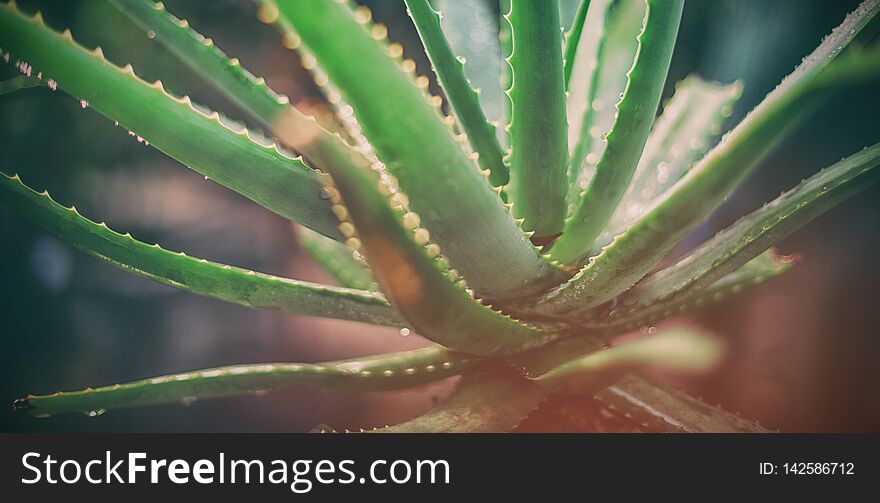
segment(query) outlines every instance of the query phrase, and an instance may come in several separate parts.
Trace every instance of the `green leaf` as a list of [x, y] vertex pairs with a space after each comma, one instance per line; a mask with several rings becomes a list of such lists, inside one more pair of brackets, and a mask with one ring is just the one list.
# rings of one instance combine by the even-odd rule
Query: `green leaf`
[[683, 0], [647, 0], [648, 7], [643, 30], [639, 36], [639, 43], [634, 64], [628, 75], [628, 82], [621, 100], [617, 105], [617, 118], [612, 129], [606, 137], [607, 145], [586, 191], [580, 198], [572, 216], [566, 220], [563, 234], [554, 244], [550, 251], [551, 256], [564, 263], [577, 264], [591, 250], [591, 246], [611, 217], [630, 182], [640, 159], [654, 120], [671, 59], [683, 7]]
[[747, 289], [761, 284], [789, 270], [795, 263], [796, 257], [780, 256], [771, 249], [754, 258], [741, 267], [702, 289], [688, 287], [676, 295], [664, 297], [649, 304], [632, 304], [633, 300], [625, 298], [620, 307], [611, 310], [605, 317], [582, 321], [581, 326], [587, 330], [609, 330], [617, 332], [634, 329], [658, 322], [666, 318], [687, 312], [710, 303], [716, 303], [726, 299]]
[[[434, 7], [442, 13], [441, 26], [446, 38], [454, 53], [465, 59], [464, 68], [465, 75], [478, 94], [479, 100], [487, 118], [494, 126], [502, 118], [505, 96], [501, 85], [502, 61], [499, 34], [498, 17], [494, 6], [482, 0], [433, 0]], [[500, 141], [504, 139], [503, 131], [496, 127], [496, 135]]]
[[880, 179], [880, 142], [846, 158], [823, 170], [759, 209], [744, 217], [703, 244], [673, 265], [647, 277], [624, 295], [623, 305], [646, 305], [666, 297], [678, 294], [685, 290], [700, 290], [740, 267], [792, 233], [827, 211], [863, 190]]
[[278, 3], [279, 10], [300, 36], [304, 47], [314, 54], [319, 64], [342, 93], [342, 98], [352, 106], [364, 133], [382, 161], [411, 198], [412, 209], [420, 215], [451, 262], [468, 280], [474, 291], [488, 298], [497, 299], [528, 295], [557, 283], [567, 276], [542, 258], [516, 223], [473, 160], [468, 158], [460, 142], [451, 135], [452, 120], [443, 121], [439, 101], [424, 94], [429, 79], [413, 76], [415, 65], [411, 60], [399, 61], [404, 49], [398, 44], [385, 45], [383, 27], [370, 25], [371, 12], [363, 6], [353, 10], [348, 4], [327, 0], [316, 1], [286, 0]]
[[756, 165], [812, 104], [823, 87], [816, 85], [824, 71], [833, 64], [834, 57], [871, 21], [880, 9], [880, 0], [867, 0], [852, 13], [773, 91], [737, 126], [678, 182], [665, 193], [642, 218], [590, 260], [579, 273], [565, 284], [548, 294], [542, 301], [542, 310], [559, 315], [574, 316], [608, 301], [630, 287], [645, 275], [688, 233], [707, 217]]
[[490, 171], [489, 179], [493, 186], [500, 186], [506, 184], [509, 178], [509, 172], [502, 160], [502, 152], [496, 134], [495, 127], [488, 123], [480, 104], [478, 95], [471, 87], [465, 76], [463, 62], [456, 57], [443, 34], [440, 13], [434, 10], [427, 0], [406, 0], [408, 12], [416, 27], [439, 81], [462, 128], [474, 150], [479, 155], [478, 161], [481, 168]]
[[628, 82], [627, 74], [633, 65], [638, 46], [638, 36], [643, 28], [646, 6], [645, 0], [623, 0], [615, 3], [610, 0], [597, 0], [591, 3], [585, 21], [585, 34], [580, 39], [572, 69], [572, 77], [568, 84], [567, 114], [569, 123], [568, 137], [570, 154], [568, 201], [567, 215], [573, 213], [580, 195], [588, 186], [589, 181], [595, 173], [595, 165], [606, 146], [601, 137], [612, 128], [615, 121], [616, 106]]
[[0, 95], [11, 93], [16, 91], [34, 87], [40, 87], [46, 85], [44, 82], [39, 79], [22, 75], [0, 82]]
[[648, 431], [657, 432], [686, 433], [768, 433], [769, 431], [761, 426], [722, 409], [705, 403], [671, 386], [656, 379], [637, 375], [628, 375], [615, 384], [597, 393], [595, 397], [613, 410], [642, 424]]
[[[566, 89], [568, 89], [571, 76], [574, 67], [575, 57], [579, 49], [580, 40], [585, 27], [587, 20], [589, 9], [591, 4], [590, 0], [580, 0], [573, 22], [564, 39], [564, 51], [563, 60], [564, 66], [563, 70]], [[591, 29], [587, 29], [589, 34]]]
[[360, 254], [352, 251], [347, 246], [304, 227], [298, 226], [297, 230], [298, 242], [307, 253], [324, 269], [336, 278], [342, 286], [350, 288], [373, 291], [378, 290], [378, 285], [375, 281], [369, 268]]
[[0, 200], [50, 232], [81, 250], [128, 272], [134, 273], [183, 290], [251, 307], [279, 309], [294, 314], [328, 317], [385, 325], [400, 326], [400, 321], [393, 313], [384, 297], [377, 293], [323, 285], [273, 276], [209, 261], [166, 250], [157, 245], [150, 245], [133, 239], [130, 234], [120, 234], [111, 230], [104, 224], [97, 224], [80, 215], [73, 207], [67, 208], [53, 201], [47, 192], [38, 193], [24, 185], [17, 175], [12, 177], [3, 174], [0, 178]]
[[542, 345], [562, 334], [553, 328], [527, 325], [504, 315], [477, 301], [457, 272], [449, 269], [441, 247], [430, 241], [430, 234], [418, 214], [407, 209], [408, 197], [399, 190], [396, 178], [387, 172], [371, 170], [363, 158], [347, 150], [327, 150], [323, 153], [335, 186], [329, 188], [336, 213], [342, 222], [339, 229], [349, 238], [347, 242], [353, 249], [364, 254], [379, 285], [400, 315], [422, 336], [450, 348], [481, 355], [510, 353]]
[[454, 392], [445, 403], [422, 416], [394, 426], [372, 430], [377, 433], [486, 433], [510, 431], [536, 407], [544, 397], [543, 389], [503, 367], [484, 365], [465, 374]]
[[[628, 374], [611, 386], [597, 392], [596, 397], [616, 412], [638, 422], [649, 431], [664, 432], [691, 432], [704, 431], [727, 432], [767, 432], [758, 425], [740, 418], [719, 408], [712, 407], [658, 380], [635, 374]], [[521, 369], [524, 375], [530, 379], [546, 374], [566, 362], [586, 357], [603, 348], [599, 338], [587, 336], [562, 339], [535, 350], [508, 358], [509, 363]], [[638, 351], [637, 359], [652, 359], [656, 357], [649, 343]], [[603, 383], [596, 381], [585, 381], [588, 386], [582, 390], [598, 389]], [[545, 397], [552, 391], [544, 389]], [[664, 349], [674, 349], [674, 343]]]
[[155, 3], [151, 0], [109, 0], [145, 30], [152, 31], [156, 40], [165, 47], [183, 63], [187, 65], [261, 123], [267, 130], [275, 135], [286, 147], [301, 148], [301, 152], [309, 158], [312, 154], [309, 148], [314, 142], [331, 142], [347, 145], [334, 134], [315, 124], [319, 118], [307, 115], [290, 105], [288, 97], [277, 94], [268, 87], [264, 79], [255, 77], [241, 66], [237, 58], [230, 59], [211, 41], [192, 29], [187, 21], [178, 19], [166, 11], [163, 3]]
[[29, 62], [47, 78], [53, 79], [62, 90], [79, 99], [84, 106], [88, 106], [107, 116], [179, 162], [279, 214], [329, 236], [338, 236], [335, 219], [322, 195], [322, 175], [307, 167], [300, 158], [293, 158], [281, 152], [273, 145], [265, 145], [252, 138], [248, 129], [235, 130], [221, 120], [219, 115], [204, 112], [194, 107], [188, 97], [174, 98], [165, 91], [160, 80], [150, 85], [138, 78], [130, 65], [120, 69], [105, 59], [100, 47], [91, 52], [74, 42], [69, 30], [59, 34], [47, 28], [39, 13], [30, 18], [19, 12], [9, 3], [0, 7], [0, 44], [18, 58]]
[[133, 382], [47, 395], [31, 395], [15, 402], [14, 408], [27, 411], [38, 417], [77, 412], [96, 415], [108, 410], [173, 402], [191, 403], [195, 400], [278, 389], [298, 384], [361, 391], [381, 391], [407, 388], [457, 375], [472, 366], [474, 359], [436, 346], [419, 349], [344, 360], [315, 363], [270, 363], [227, 366], [156, 377]]
[[[513, 204], [512, 211], [515, 216], [523, 219], [523, 229], [535, 232], [537, 237], [553, 237], [562, 230], [567, 182], [567, 162], [565, 101], [558, 6], [556, 0], [534, 1], [509, 0], [509, 10], [503, 13], [504, 19], [510, 26], [510, 52], [505, 60], [509, 66], [510, 79], [507, 85], [510, 115], [507, 126], [510, 151], [507, 161], [510, 166], [510, 181], [505, 190]], [[516, 73], [523, 76], [517, 80]]]
[[675, 93], [656, 122], [647, 142], [641, 159], [631, 182], [617, 209], [592, 250], [596, 252], [643, 215], [652, 202], [682, 177], [707, 150], [719, 131], [723, 120], [729, 117], [733, 106], [741, 94], [742, 86], [737, 82], [725, 85], [705, 81], [692, 74], [677, 84]]
[[256, 77], [242, 67], [238, 59], [230, 59], [214, 44], [213, 40], [205, 37], [190, 27], [188, 21], [177, 18], [167, 11], [163, 3], [150, 0], [108, 0], [112, 5], [146, 32], [152, 32], [151, 38], [163, 46], [181, 62], [193, 70], [215, 87], [270, 130], [277, 117], [290, 107], [289, 100], [286, 96], [279, 96], [269, 89], [264, 79]]
[[649, 335], [630, 341], [571, 360], [543, 374], [532, 379], [540, 385], [559, 393], [593, 393], [619, 380], [628, 372], [645, 368], [668, 370], [683, 372], [705, 372], [718, 363], [723, 353], [723, 348], [720, 342], [715, 338], [692, 328], [675, 328], [663, 331], [660, 335]]

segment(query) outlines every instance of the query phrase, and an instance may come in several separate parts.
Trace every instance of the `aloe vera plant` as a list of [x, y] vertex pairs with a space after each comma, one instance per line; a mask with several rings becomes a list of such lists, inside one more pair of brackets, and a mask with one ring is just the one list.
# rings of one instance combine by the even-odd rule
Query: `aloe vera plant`
[[346, 111], [328, 122], [297, 108], [183, 21], [152, 0], [107, 0], [260, 126], [256, 132], [139, 77], [132, 65], [116, 66], [100, 49], [81, 46], [70, 31], [48, 27], [39, 13], [24, 13], [12, 1], [0, 7], [0, 56], [25, 74], [0, 85], [0, 94], [40, 84], [65, 92], [175, 160], [297, 224], [300, 243], [340, 284], [328, 285], [278, 277], [197, 258], [111, 230], [27, 186], [9, 165], [0, 179], [0, 201], [73, 246], [125, 270], [177, 288], [250, 307], [397, 327], [434, 343], [422, 349], [318, 363], [258, 363], [212, 368], [94, 388], [21, 398], [13, 406], [37, 416], [74, 412], [93, 414], [112, 409], [275, 389], [299, 383], [364, 391], [400, 389], [461, 375], [451, 398], [425, 415], [378, 431], [509, 431], [519, 424], [545, 399], [560, 392], [593, 396], [615, 414], [651, 431], [765, 431], [758, 425], [700, 401], [640, 372], [647, 367], [699, 372], [717, 363], [725, 347], [718, 339], [691, 329], [672, 329], [609, 345], [613, 337], [735, 294], [788, 271], [794, 262], [772, 250], [778, 241], [880, 178], [880, 143], [855, 152], [793, 188], [663, 268], [656, 267], [677, 244], [709, 216], [829, 88], [880, 77], [880, 48], [869, 42], [879, 25], [880, 0], [866, 0], [748, 115], [712, 146], [740, 93], [741, 83], [719, 84], [692, 75], [679, 83], [657, 117], [683, 10], [683, 0], [582, 0], [573, 20], [561, 20], [557, 1], [502, 0], [499, 40], [505, 113], [498, 130], [466, 76], [468, 70], [447, 39], [441, 15], [427, 0], [404, 0], [444, 95], [429, 94], [430, 77], [417, 74], [409, 49], [388, 40], [388, 28], [373, 21], [370, 10], [343, 0], [260, 0], [258, 18], [274, 26], [325, 94], [330, 110]]

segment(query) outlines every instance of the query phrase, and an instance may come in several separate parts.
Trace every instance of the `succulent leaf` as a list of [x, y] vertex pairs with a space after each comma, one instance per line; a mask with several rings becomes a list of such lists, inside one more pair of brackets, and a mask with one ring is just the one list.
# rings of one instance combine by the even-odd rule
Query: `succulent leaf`
[[338, 280], [342, 286], [355, 289], [374, 291], [378, 291], [378, 285], [375, 281], [369, 268], [359, 252], [354, 252], [346, 245], [326, 237], [305, 227], [298, 226], [296, 230], [300, 246], [325, 270]]
[[108, 0], [112, 5], [146, 32], [152, 32], [152, 38], [171, 52], [179, 61], [188, 66], [232, 100], [253, 118], [260, 121], [262, 125], [271, 127], [280, 114], [290, 107], [289, 98], [278, 95], [269, 88], [263, 78], [256, 77], [244, 68], [236, 58], [231, 59], [214, 44], [213, 40], [205, 37], [193, 29], [186, 20], [179, 19], [167, 11], [163, 3], [150, 0]]
[[266, 363], [220, 367], [162, 376], [126, 383], [44, 395], [30, 395], [16, 402], [14, 408], [39, 416], [76, 412], [96, 415], [107, 410], [172, 402], [190, 403], [195, 400], [280, 389], [297, 384], [362, 391], [384, 391], [411, 387], [443, 379], [461, 373], [473, 365], [475, 359], [435, 346], [415, 350], [343, 360], [314, 363]]
[[606, 316], [580, 322], [586, 330], [608, 330], [617, 331], [637, 329], [709, 304], [724, 300], [749, 288], [759, 285], [788, 271], [795, 263], [795, 257], [781, 256], [772, 250], [767, 250], [734, 271], [729, 273], [703, 289], [690, 287], [684, 289], [677, 294], [655, 299], [649, 304], [631, 304], [634, 300], [628, 298], [621, 302], [619, 307], [611, 310]]
[[540, 387], [507, 369], [490, 365], [477, 368], [465, 374], [455, 390], [445, 403], [422, 416], [394, 426], [373, 430], [376, 433], [404, 433], [408, 432], [455, 433], [504, 432], [511, 430], [532, 411], [536, 408], [545, 395]]
[[768, 433], [768, 430], [755, 423], [719, 408], [705, 403], [659, 380], [638, 375], [632, 374], [623, 378], [614, 385], [599, 392], [594, 396], [613, 410], [642, 424], [648, 431], [657, 432], [688, 433]]
[[385, 45], [385, 31], [369, 24], [372, 15], [366, 7], [351, 8], [348, 4], [327, 0], [316, 1], [286, 0], [277, 3], [281, 15], [287, 18], [307, 49], [311, 51], [342, 94], [342, 98], [352, 106], [364, 133], [411, 200], [412, 208], [419, 214], [454, 267], [462, 273], [476, 292], [488, 298], [501, 299], [511, 295], [525, 296], [562, 281], [567, 275], [542, 258], [505, 207], [485, 177], [452, 134], [452, 122], [443, 120], [438, 101], [426, 95], [427, 78], [414, 76], [415, 63], [410, 60], [398, 61], [404, 51], [399, 44]]
[[596, 167], [596, 172], [585, 191], [575, 203], [576, 207], [571, 217], [566, 220], [563, 234], [554, 244], [550, 251], [551, 256], [565, 263], [578, 264], [585, 255], [589, 254], [593, 243], [607, 223], [625, 192], [640, 159], [654, 120], [671, 59], [683, 8], [683, 0], [648, 0], [644, 25], [641, 33], [634, 63], [628, 74], [628, 82], [617, 108], [617, 117], [613, 127], [606, 137], [607, 145]]
[[675, 93], [665, 106], [648, 139], [641, 159], [631, 182], [617, 209], [592, 250], [596, 252], [643, 215], [653, 201], [682, 177], [693, 164], [705, 153], [720, 130], [721, 124], [730, 114], [732, 107], [741, 94], [742, 86], [738, 83], [723, 85], [705, 81], [692, 74], [677, 84]]
[[24, 185], [18, 176], [0, 175], [0, 200], [50, 232], [81, 250], [126, 271], [146, 277], [176, 288], [255, 308], [273, 308], [294, 314], [329, 317], [385, 325], [399, 326], [400, 322], [382, 295], [372, 292], [330, 286], [278, 277], [213, 262], [164, 249], [157, 245], [150, 245], [133, 239], [130, 234], [121, 234], [113, 231], [104, 224], [97, 224], [80, 215], [74, 207], [67, 208], [53, 201], [47, 192], [39, 193]]
[[875, 144], [840, 161], [818, 173], [759, 209], [744, 217], [703, 244], [676, 263], [647, 277], [624, 295], [623, 305], [646, 305], [668, 296], [680, 294], [685, 290], [700, 290], [740, 267], [796, 230], [880, 179], [880, 144]]
[[721, 142], [660, 198], [642, 218], [590, 260], [579, 273], [565, 284], [546, 295], [541, 302], [544, 311], [567, 316], [591, 309], [613, 298], [633, 285], [652, 269], [682, 238], [705, 218], [738, 184], [791, 127], [815, 99], [822, 86], [816, 84], [825, 70], [833, 66], [835, 56], [841, 52], [875, 16], [880, 8], [880, 0], [866, 0], [854, 11], [773, 91], [738, 125], [723, 137]]
[[[507, 127], [510, 153], [506, 159], [510, 166], [510, 182], [505, 189], [511, 202], [514, 216], [524, 219], [522, 228], [535, 232], [536, 237], [554, 237], [562, 231], [567, 185], [567, 125], [565, 113], [565, 85], [563, 79], [558, 5], [556, 0], [534, 1], [510, 0], [505, 3], [510, 9], [502, 14], [510, 27], [510, 51], [505, 60], [509, 67], [510, 80], [507, 84], [510, 114]], [[516, 79], [516, 73], [528, 77]]]
[[383, 171], [377, 172], [363, 164], [364, 158], [349, 151], [327, 149], [323, 154], [333, 179], [333, 187], [328, 188], [333, 194], [334, 204], [346, 209], [337, 213], [345, 216], [339, 228], [349, 237], [348, 244], [365, 255], [382, 290], [402, 317], [421, 335], [430, 340], [461, 351], [482, 355], [511, 353], [545, 344], [561, 335], [558, 330], [521, 323], [478, 302], [453, 270], [448, 269], [440, 247], [430, 241], [430, 233], [417, 214], [407, 209], [405, 203], [409, 198], [399, 190], [395, 177]]
[[533, 378], [538, 384], [555, 392], [568, 393], [593, 393], [612, 384], [631, 371], [647, 368], [687, 372], [703, 372], [717, 364], [723, 352], [722, 344], [713, 337], [691, 328], [668, 329], [657, 335], [649, 335], [630, 341], [571, 360], [543, 374]]
[[[578, 51], [581, 37], [587, 22], [588, 12], [591, 4], [591, 0], [581, 0], [579, 4], [572, 23], [564, 38], [563, 70], [566, 89], [568, 89], [571, 76], [574, 66], [575, 57]], [[592, 30], [587, 29], [588, 33]]]
[[494, 125], [500, 143], [504, 138], [503, 130], [497, 126], [502, 116], [505, 96], [501, 86], [502, 60], [499, 36], [499, 20], [494, 6], [482, 0], [433, 0], [432, 5], [441, 12], [441, 26], [448, 42], [454, 53], [460, 58], [465, 60], [464, 69], [465, 75], [477, 93], [482, 107], [488, 120]]
[[107, 116], [179, 162], [279, 214], [329, 236], [338, 236], [335, 219], [322, 195], [322, 175], [307, 167], [300, 158], [294, 158], [280, 151], [273, 145], [265, 145], [252, 138], [248, 129], [235, 130], [221, 120], [220, 116], [194, 107], [188, 97], [174, 98], [164, 90], [161, 80], [150, 85], [137, 77], [130, 65], [120, 69], [105, 59], [100, 48], [90, 51], [75, 43], [68, 29], [60, 34], [48, 29], [39, 13], [31, 18], [21, 13], [10, 3], [0, 6], [0, 45], [40, 70], [46, 78], [52, 78], [60, 89], [79, 99], [84, 107], [88, 106]]
[[568, 84], [567, 116], [569, 123], [568, 137], [570, 154], [567, 216], [574, 212], [579, 196], [588, 186], [590, 180], [595, 173], [595, 166], [605, 148], [604, 134], [611, 130], [615, 121], [616, 105], [619, 101], [628, 81], [627, 72], [632, 68], [638, 46], [638, 37], [643, 28], [646, 5], [645, 0], [623, 0], [616, 2], [609, 0], [591, 1], [585, 22], [586, 33], [581, 36], [572, 69], [572, 77]]
[[468, 82], [464, 72], [464, 64], [452, 50], [442, 31], [440, 12], [434, 10], [427, 0], [406, 0], [409, 14], [415, 25], [440, 83], [462, 129], [474, 150], [479, 156], [477, 160], [481, 168], [490, 171], [489, 180], [494, 187], [506, 184], [509, 179], [509, 170], [502, 160], [502, 153], [494, 127], [486, 119], [477, 94]]

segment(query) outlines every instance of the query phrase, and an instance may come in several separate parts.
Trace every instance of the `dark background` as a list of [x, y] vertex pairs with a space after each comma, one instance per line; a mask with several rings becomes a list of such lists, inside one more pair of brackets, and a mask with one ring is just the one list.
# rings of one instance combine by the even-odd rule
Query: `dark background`
[[[0, 205], [0, 272], [3, 310], [0, 319], [0, 431], [307, 431], [320, 422], [347, 428], [381, 426], [423, 412], [448, 391], [448, 382], [406, 392], [361, 395], [300, 387], [268, 394], [110, 412], [98, 417], [62, 416], [41, 420], [13, 413], [9, 405], [17, 396], [125, 381], [165, 373], [244, 362], [327, 360], [422, 345], [417, 336], [401, 337], [396, 330], [258, 311], [181, 292], [123, 272], [72, 249]], [[782, 252], [799, 252], [804, 258], [791, 272], [747, 294], [689, 317], [686, 322], [706, 327], [733, 341], [731, 354], [715, 374], [684, 385], [710, 401], [784, 431], [880, 431], [880, 347], [877, 284], [880, 277], [880, 186], [873, 186], [782, 242]], [[1, 170], [20, 173], [29, 186], [49, 189], [56, 199], [139, 239], [198, 256], [279, 275], [330, 282], [298, 248], [288, 222], [129, 138], [126, 131], [62, 93], [35, 88], [0, 97]], [[688, 0], [667, 87], [691, 72], [724, 82], [741, 78], [746, 88], [731, 120], [738, 120], [786, 75], [859, 2], [783, 0]], [[688, 242], [694, 244], [828, 164], [880, 139], [878, 88], [865, 85], [835, 92], [777, 147], [740, 189]], [[131, 62], [146, 81], [161, 78], [170, 90], [235, 116], [237, 111], [114, 10], [96, 1], [21, 1], [26, 12], [42, 9], [50, 26], [70, 29], [87, 48], [100, 44], [110, 60], [120, 65]], [[316, 93], [272, 28], [257, 21], [255, 4], [244, 1], [168, 1], [166, 5], [254, 72], [295, 102], [315, 100]], [[418, 40], [400, 1], [374, 1], [374, 18], [391, 26], [391, 38], [405, 44], [408, 57], [417, 57]], [[14, 76], [12, 65], [1, 66], [0, 78]], [[422, 55], [418, 72], [431, 73]]]

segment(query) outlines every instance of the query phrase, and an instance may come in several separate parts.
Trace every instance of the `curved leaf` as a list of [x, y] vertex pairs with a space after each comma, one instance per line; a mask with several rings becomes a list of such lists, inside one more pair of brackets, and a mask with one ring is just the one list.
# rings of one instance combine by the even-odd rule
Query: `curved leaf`
[[584, 329], [621, 331], [637, 329], [709, 304], [719, 302], [752, 287], [757, 286], [789, 270], [795, 263], [795, 257], [779, 256], [771, 249], [754, 258], [741, 267], [702, 289], [686, 288], [676, 295], [667, 296], [646, 305], [632, 305], [632, 300], [628, 299], [618, 307], [610, 311], [606, 316], [580, 322]]
[[617, 381], [630, 371], [646, 368], [691, 372], [703, 372], [717, 364], [723, 354], [723, 348], [720, 342], [712, 337], [690, 328], [676, 328], [663, 331], [660, 335], [650, 335], [581, 357], [569, 361], [543, 374], [532, 379], [540, 385], [560, 393], [593, 393]]
[[124, 270], [152, 279], [173, 287], [255, 308], [272, 308], [295, 314], [328, 317], [385, 325], [400, 325], [399, 319], [395, 316], [387, 302], [380, 294], [282, 278], [213, 262], [166, 250], [157, 245], [150, 245], [133, 239], [130, 234], [120, 234], [111, 230], [104, 224], [97, 224], [80, 215], [73, 207], [67, 208], [53, 201], [47, 192], [38, 193], [23, 184], [17, 175], [12, 177], [2, 174], [0, 178], [0, 199], [42, 227], [81, 250]]
[[585, 21], [585, 34], [581, 37], [573, 65], [571, 79], [568, 86], [567, 114], [569, 123], [568, 139], [570, 153], [568, 201], [567, 216], [573, 213], [580, 195], [588, 186], [590, 180], [595, 173], [595, 166], [605, 148], [602, 136], [612, 128], [615, 121], [616, 106], [628, 82], [627, 73], [633, 66], [638, 45], [638, 36], [642, 31], [646, 6], [645, 0], [597, 0], [591, 2]]
[[671, 59], [683, 8], [683, 0], [647, 0], [648, 7], [633, 66], [628, 75], [628, 82], [621, 100], [617, 105], [617, 117], [613, 127], [606, 137], [607, 145], [586, 191], [581, 196], [571, 217], [566, 220], [562, 236], [555, 242], [550, 250], [551, 256], [565, 263], [576, 264], [590, 252], [592, 245], [610, 218], [627, 188], [640, 159], [654, 120]]
[[275, 94], [267, 85], [264, 79], [256, 77], [242, 67], [237, 58], [230, 59], [214, 44], [213, 40], [205, 37], [190, 27], [188, 21], [177, 18], [167, 11], [163, 3], [150, 0], [108, 0], [111, 4], [145, 31], [151, 32], [152, 38], [166, 48], [181, 62], [202, 76], [209, 83], [218, 89], [265, 126], [271, 127], [279, 115], [290, 107], [289, 98]]
[[663, 112], [655, 124], [633, 178], [620, 204], [593, 248], [595, 253], [643, 215], [652, 202], [683, 176], [687, 171], [706, 151], [720, 130], [721, 122], [729, 116], [733, 105], [741, 94], [742, 86], [737, 82], [727, 85], [723, 85], [705, 81], [692, 74], [677, 84], [675, 94], [665, 106]]
[[532, 411], [536, 408], [544, 396], [543, 390], [535, 384], [526, 380], [507, 369], [490, 366], [484, 366], [465, 374], [456, 389], [445, 403], [424, 415], [397, 425], [374, 430], [373, 433], [481, 433], [506, 432], [511, 430]]
[[342, 98], [352, 106], [365, 135], [410, 198], [411, 207], [420, 215], [451, 262], [467, 279], [476, 292], [488, 298], [499, 299], [528, 295], [558, 283], [567, 276], [542, 258], [514, 220], [488, 182], [451, 133], [452, 121], [444, 121], [439, 112], [440, 103], [425, 94], [428, 78], [413, 78], [415, 65], [411, 60], [399, 61], [404, 49], [398, 44], [385, 45], [385, 29], [379, 25], [370, 26], [371, 12], [363, 6], [353, 10], [347, 2], [286, 0], [277, 3], [281, 14], [290, 22], [302, 41], [341, 92]]
[[349, 237], [348, 245], [365, 255], [382, 290], [402, 317], [422, 336], [445, 346], [466, 352], [483, 355], [510, 353], [542, 345], [562, 334], [557, 330], [524, 324], [495, 311], [475, 300], [456, 271], [449, 269], [441, 248], [431, 241], [428, 229], [422, 226], [420, 215], [406, 209], [407, 196], [399, 191], [396, 177], [383, 171], [374, 171], [364, 164], [365, 159], [348, 151], [327, 149], [322, 155], [331, 169], [334, 187], [328, 188], [341, 221], [340, 230]]
[[613, 410], [642, 424], [648, 431], [657, 432], [686, 433], [768, 433], [768, 430], [755, 423], [719, 408], [705, 403], [659, 380], [637, 375], [627, 375], [616, 384], [597, 393], [595, 397]]
[[427, 0], [406, 0], [408, 12], [416, 27], [439, 81], [462, 128], [474, 150], [479, 156], [477, 160], [482, 169], [490, 171], [489, 180], [493, 186], [504, 185], [509, 179], [509, 172], [502, 160], [502, 153], [494, 127], [487, 120], [481, 107], [477, 93], [472, 89], [465, 76], [463, 61], [455, 56], [442, 32], [440, 12], [434, 10]]
[[832, 165], [722, 231], [676, 263], [647, 277], [624, 295], [623, 305], [645, 305], [686, 290], [700, 290], [735, 270], [810, 221], [880, 180], [880, 144], [875, 144]]
[[706, 217], [738, 184], [803, 114], [824, 87], [816, 84], [825, 70], [833, 64], [834, 58], [875, 16], [880, 8], [880, 0], [866, 0], [837, 27], [804, 62], [773, 91], [737, 126], [678, 182], [664, 194], [641, 219], [589, 261], [579, 273], [565, 284], [545, 296], [539, 307], [542, 311], [568, 316], [575, 316], [610, 300], [633, 285], [653, 268], [680, 240]]
[[338, 236], [335, 219], [322, 195], [321, 175], [305, 165], [300, 158], [292, 158], [278, 150], [274, 145], [265, 145], [253, 139], [247, 129], [234, 130], [222, 121], [217, 113], [210, 114], [193, 107], [188, 97], [174, 98], [165, 91], [160, 80], [150, 85], [138, 78], [130, 65], [120, 69], [105, 59], [100, 47], [91, 52], [74, 42], [69, 30], [59, 34], [46, 27], [40, 14], [28, 17], [17, 11], [12, 4], [0, 5], [0, 46], [39, 69], [47, 79], [52, 78], [62, 90], [79, 99], [82, 103], [113, 119], [179, 162], [283, 216], [308, 226], [325, 235]]
[[434, 346], [416, 350], [320, 363], [269, 363], [220, 367], [162, 376], [132, 382], [70, 392], [59, 392], [48, 395], [30, 395], [15, 402], [14, 409], [25, 410], [34, 415], [44, 417], [56, 414], [77, 412], [96, 415], [108, 410], [173, 402], [189, 403], [201, 399], [280, 389], [292, 385], [301, 384], [349, 390], [370, 391], [396, 390], [439, 380], [461, 373], [473, 365], [472, 358]]

